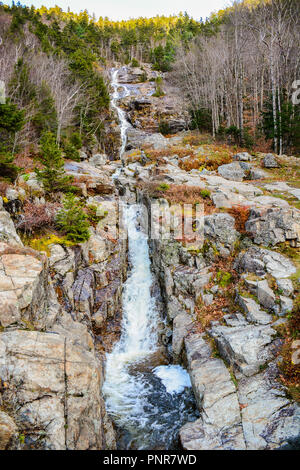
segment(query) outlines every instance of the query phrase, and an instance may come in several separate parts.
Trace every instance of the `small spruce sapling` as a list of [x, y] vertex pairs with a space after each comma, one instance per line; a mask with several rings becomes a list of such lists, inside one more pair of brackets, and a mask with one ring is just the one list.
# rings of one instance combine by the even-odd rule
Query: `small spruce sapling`
[[71, 190], [69, 185], [72, 180], [71, 176], [67, 175], [64, 169], [64, 160], [62, 157], [62, 151], [57, 144], [54, 135], [50, 132], [46, 132], [41, 136], [40, 144], [41, 154], [39, 158], [44, 167], [42, 170], [36, 168], [35, 170], [37, 177], [43, 184], [44, 189], [48, 193], [60, 191]]
[[67, 193], [65, 197], [63, 203], [63, 207], [58, 213], [56, 217], [56, 224], [66, 235], [67, 240], [77, 243], [81, 243], [87, 241], [90, 236], [89, 227], [89, 223], [87, 219], [87, 216], [83, 210], [82, 205], [78, 198], [71, 193]]

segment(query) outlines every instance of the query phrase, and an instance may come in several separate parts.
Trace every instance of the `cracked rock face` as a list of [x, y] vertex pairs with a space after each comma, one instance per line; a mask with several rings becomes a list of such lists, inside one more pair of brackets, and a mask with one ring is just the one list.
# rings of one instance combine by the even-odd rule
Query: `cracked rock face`
[[255, 244], [271, 245], [274, 246], [279, 243], [287, 241], [289, 242], [291, 246], [296, 247], [300, 246], [300, 215], [298, 210], [291, 208], [269, 208], [264, 207], [260, 208], [255, 208], [251, 209], [250, 216], [245, 225], [245, 229], [253, 235]]
[[[221, 359], [213, 357], [211, 347], [203, 334], [192, 334], [185, 338], [186, 351], [192, 384], [200, 413], [200, 417], [197, 421], [188, 423], [180, 429], [180, 439], [185, 450], [216, 450], [220, 449], [233, 450], [241, 450], [245, 449], [254, 450], [286, 448], [300, 443], [300, 406], [287, 398], [284, 387], [278, 381], [278, 371], [274, 362], [270, 362], [266, 370], [249, 377], [242, 375], [240, 380], [234, 380], [225, 364]], [[235, 354], [231, 349], [229, 355]]]
[[6, 450], [13, 438], [16, 437], [17, 431], [17, 427], [14, 421], [13, 420], [7, 413], [0, 411], [0, 450]]
[[232, 250], [234, 243], [239, 239], [239, 233], [235, 229], [235, 222], [234, 218], [230, 215], [225, 213], [219, 213], [208, 216], [205, 216], [204, 223], [204, 234], [207, 239], [215, 241], [217, 248], [223, 245], [228, 249]]
[[297, 271], [292, 261], [279, 253], [265, 249], [252, 247], [244, 253], [240, 253], [236, 259], [233, 267], [240, 273], [254, 273], [259, 276], [263, 275], [267, 272], [277, 279], [288, 278]]
[[55, 312], [51, 303], [51, 287], [48, 283], [48, 271], [46, 258], [30, 249], [21, 248], [17, 249], [13, 246], [1, 243], [0, 246], [0, 325], [4, 327], [24, 322], [29, 322], [38, 329], [50, 326], [55, 318]]
[[216, 340], [220, 352], [223, 357], [239, 371], [249, 377], [259, 371], [259, 367], [272, 357], [271, 353], [267, 347], [271, 343], [276, 331], [267, 325], [248, 325], [250, 326], [236, 327], [216, 326], [211, 329], [211, 335]]
[[252, 449], [277, 449], [285, 446], [297, 440], [300, 441], [300, 409], [299, 405], [290, 403], [286, 396], [284, 388], [274, 378], [274, 374], [276, 378], [276, 367], [271, 363], [269, 368], [264, 372], [249, 378], [242, 379], [239, 384], [239, 399], [242, 406], [241, 414], [242, 414], [243, 429], [247, 448]]
[[219, 175], [220, 175], [226, 179], [236, 181], [243, 181], [243, 179], [246, 175], [246, 174], [242, 166], [239, 161], [235, 161], [235, 162], [227, 164], [222, 165], [218, 167], [218, 171]]
[[11, 412], [19, 426], [19, 430], [25, 434], [25, 447], [57, 450], [68, 449], [97, 449], [103, 446], [103, 438], [101, 430], [101, 407], [99, 390], [101, 386], [101, 368], [93, 353], [77, 341], [76, 344], [66, 337], [59, 334], [24, 331], [3, 332], [0, 337], [0, 378], [6, 385], [2, 398], [4, 406], [7, 401], [14, 404]]
[[222, 449], [230, 450], [235, 449], [245, 449], [245, 444], [242, 430], [240, 410], [235, 386], [231, 379], [229, 372], [224, 363], [221, 359], [211, 357], [211, 349], [204, 340], [202, 335], [194, 334], [185, 339], [186, 347], [190, 370], [191, 381], [198, 406], [201, 411], [201, 417], [195, 423], [188, 423], [180, 429], [180, 435], [181, 443], [186, 450]]
[[4, 210], [3, 207], [2, 199], [0, 196], [0, 242], [9, 243], [10, 245], [17, 246], [23, 246], [22, 242], [16, 231], [15, 227], [12, 220], [11, 219], [9, 213]]

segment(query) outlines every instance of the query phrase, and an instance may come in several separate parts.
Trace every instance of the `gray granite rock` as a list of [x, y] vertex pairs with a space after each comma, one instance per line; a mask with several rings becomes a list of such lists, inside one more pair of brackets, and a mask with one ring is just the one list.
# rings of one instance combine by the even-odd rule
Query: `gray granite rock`
[[201, 411], [201, 417], [195, 423], [188, 423], [180, 429], [180, 437], [183, 448], [188, 450], [235, 449], [245, 449], [245, 445], [241, 425], [241, 418], [235, 385], [231, 379], [230, 374], [224, 363], [221, 359], [212, 357], [212, 351], [210, 347], [204, 339], [203, 335], [196, 334], [188, 336], [185, 340], [185, 343], [190, 374], [193, 388], [198, 406]]
[[238, 297], [239, 303], [243, 309], [245, 311], [247, 320], [252, 323], [260, 324], [265, 325], [271, 323], [272, 319], [272, 317], [267, 313], [260, 309], [260, 307], [254, 299], [250, 298], [242, 297], [240, 294]]
[[216, 341], [220, 352], [223, 357], [238, 370], [243, 374], [247, 376], [251, 376], [259, 371], [259, 367], [272, 357], [272, 355], [267, 347], [272, 342], [272, 338], [277, 333], [268, 325], [251, 325], [244, 327], [235, 327], [217, 326], [212, 328], [210, 332], [212, 336]]
[[246, 175], [245, 171], [241, 166], [239, 162], [232, 162], [234, 163], [225, 164], [218, 167], [218, 174], [224, 178], [229, 180], [238, 181], [243, 181], [243, 179]]
[[276, 168], [280, 167], [280, 166], [275, 157], [273, 154], [267, 154], [263, 159], [263, 164], [265, 168]]
[[249, 378], [242, 379], [239, 383], [239, 400], [242, 406], [241, 412], [242, 416], [243, 430], [247, 449], [255, 450], [284, 448], [288, 443], [300, 442], [300, 409], [299, 405], [290, 403], [286, 396], [284, 388], [276, 379], [277, 373], [270, 367], [264, 372]]

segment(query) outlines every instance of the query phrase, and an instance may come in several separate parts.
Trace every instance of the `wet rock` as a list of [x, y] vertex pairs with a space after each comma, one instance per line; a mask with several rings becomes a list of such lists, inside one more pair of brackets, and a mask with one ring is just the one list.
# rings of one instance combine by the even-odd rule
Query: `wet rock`
[[265, 168], [279, 168], [280, 166], [275, 157], [273, 154], [267, 154], [263, 159], [263, 164]]
[[[225, 428], [222, 434], [215, 426], [204, 423], [204, 419], [200, 418], [195, 422], [188, 422], [180, 429], [180, 437], [181, 443], [184, 449], [192, 451], [195, 450], [245, 450], [245, 444], [242, 431], [242, 425], [230, 426], [230, 429]], [[229, 406], [232, 404], [224, 402], [223, 406]], [[231, 412], [230, 408], [227, 409]]]

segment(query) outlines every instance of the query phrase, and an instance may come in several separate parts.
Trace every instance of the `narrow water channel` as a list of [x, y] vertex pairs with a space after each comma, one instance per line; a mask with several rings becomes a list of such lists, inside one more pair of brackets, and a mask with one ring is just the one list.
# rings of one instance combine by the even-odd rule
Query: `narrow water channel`
[[[142, 210], [140, 205], [129, 205], [124, 212], [124, 220], [128, 233], [129, 274], [123, 290], [122, 305], [122, 330], [120, 339], [106, 359], [106, 373], [103, 391], [107, 410], [113, 420], [118, 432], [118, 449], [173, 449], [178, 447], [178, 430], [188, 420], [194, 421], [197, 416], [196, 408], [188, 373], [180, 365], [169, 365], [158, 337], [158, 326], [161, 320], [156, 298], [152, 295], [153, 278], [149, 254], [147, 234], [142, 231]], [[114, 107], [118, 108], [119, 95], [115, 95]], [[125, 116], [118, 113], [122, 129]], [[113, 74], [113, 82], [117, 83], [117, 70]], [[126, 146], [126, 128], [123, 136]]]
[[[122, 157], [125, 151], [127, 138], [127, 129], [131, 126], [126, 117], [126, 113], [118, 104], [118, 100], [127, 96], [129, 96], [130, 92], [128, 88], [123, 84], [121, 85], [118, 80], [118, 74], [120, 70], [116, 69], [112, 71], [112, 75], [111, 84], [114, 91], [112, 96], [111, 103], [112, 107], [116, 110], [118, 117], [120, 125], [121, 146], [120, 149], [120, 158], [122, 161]], [[123, 90], [120, 92], [119, 90]]]

